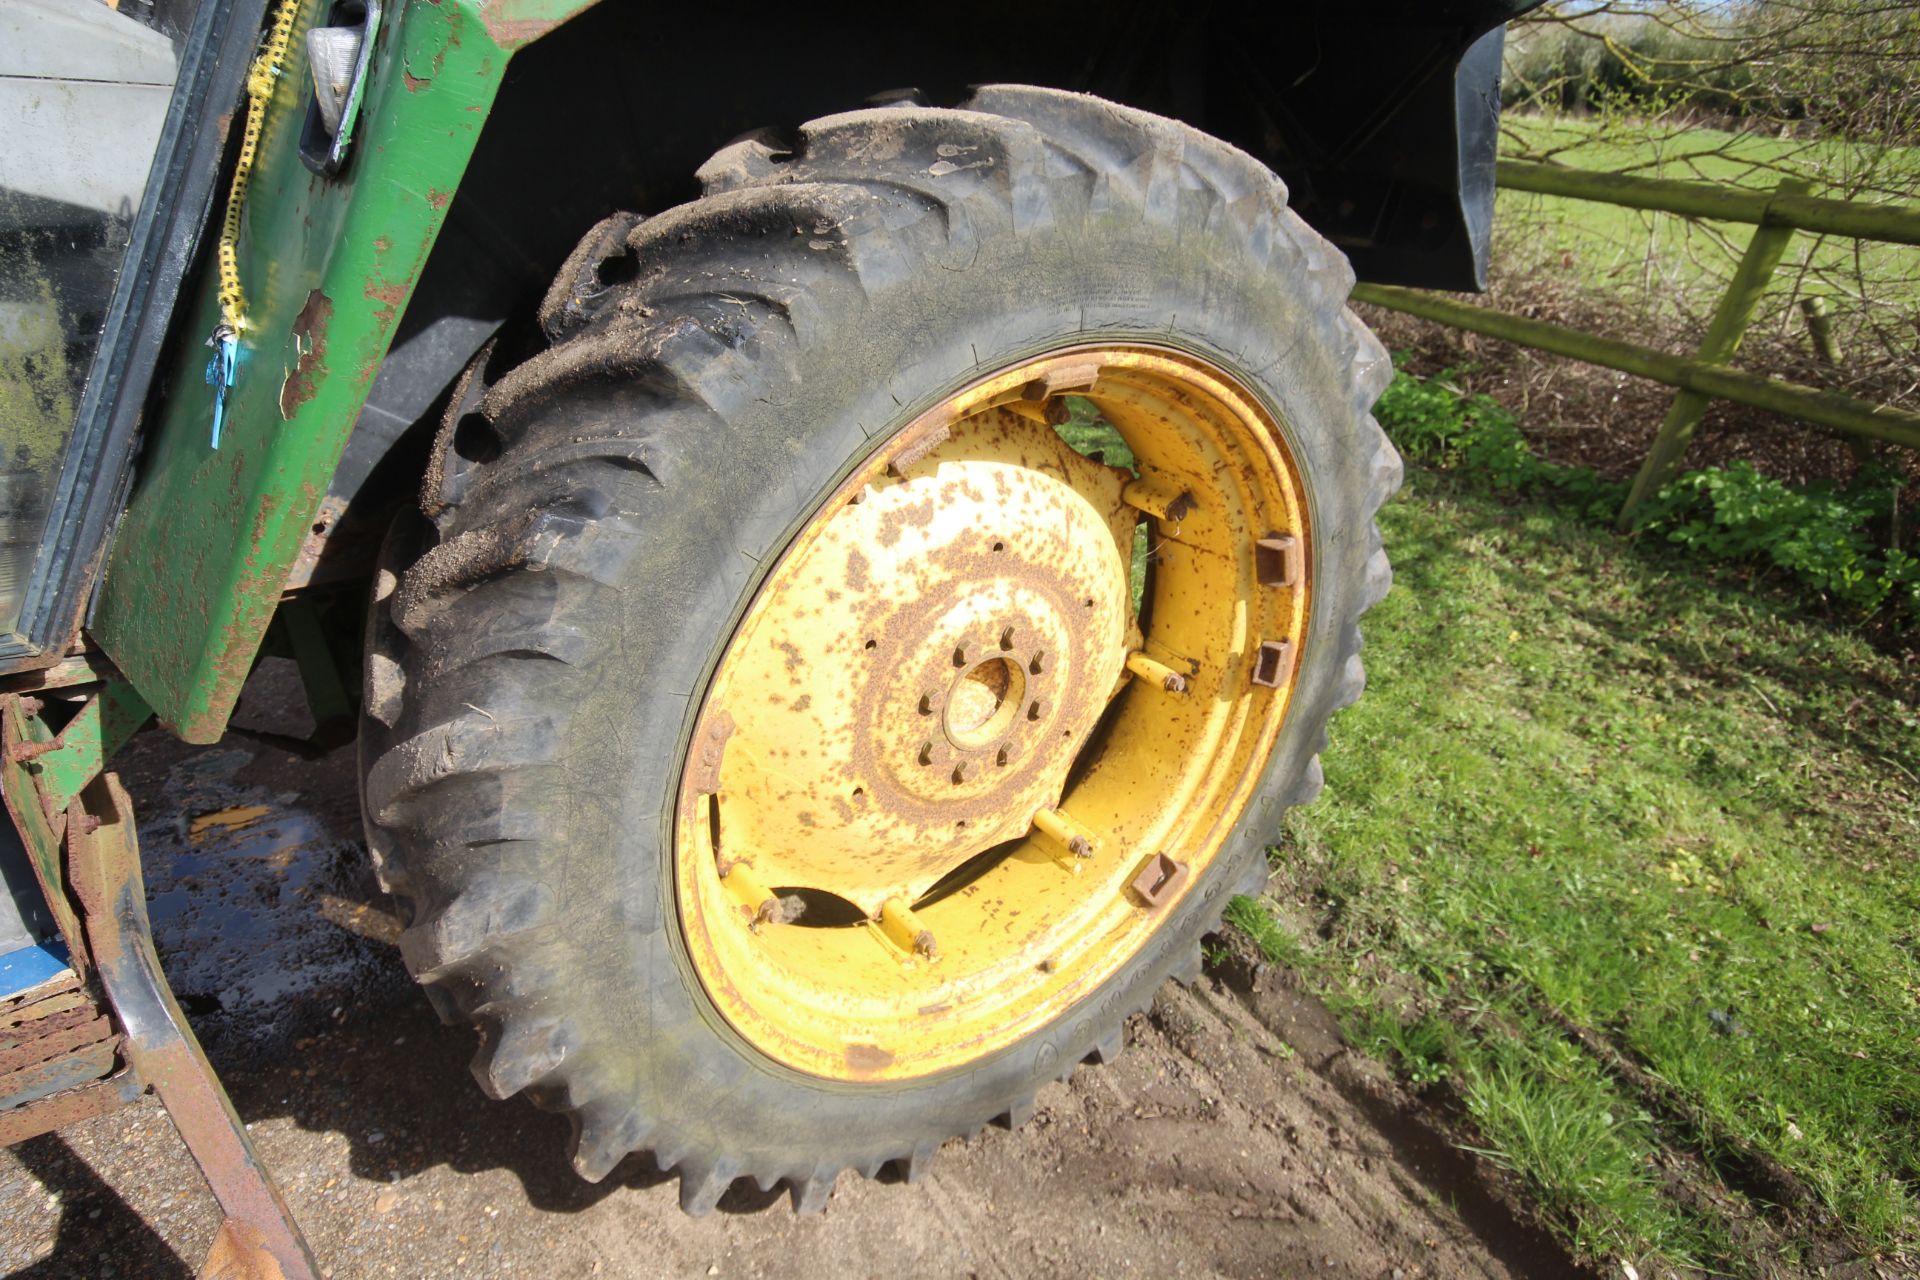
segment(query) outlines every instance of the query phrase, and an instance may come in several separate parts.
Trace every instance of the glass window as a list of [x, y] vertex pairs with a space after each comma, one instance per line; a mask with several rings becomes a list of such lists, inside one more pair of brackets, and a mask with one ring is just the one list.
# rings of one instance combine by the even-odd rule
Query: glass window
[[0, 5], [0, 635], [17, 630], [25, 584], [46, 531], [48, 508], [166, 114], [193, 0], [5, 0]]

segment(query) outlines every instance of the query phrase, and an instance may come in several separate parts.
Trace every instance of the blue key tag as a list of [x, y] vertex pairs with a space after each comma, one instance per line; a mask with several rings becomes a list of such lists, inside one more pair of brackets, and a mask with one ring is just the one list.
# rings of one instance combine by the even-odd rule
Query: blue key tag
[[228, 391], [235, 383], [237, 358], [237, 334], [231, 326], [223, 323], [217, 325], [206, 341], [206, 345], [214, 350], [205, 368], [205, 382], [214, 389], [214, 399], [211, 438], [211, 447], [217, 451], [220, 444]]

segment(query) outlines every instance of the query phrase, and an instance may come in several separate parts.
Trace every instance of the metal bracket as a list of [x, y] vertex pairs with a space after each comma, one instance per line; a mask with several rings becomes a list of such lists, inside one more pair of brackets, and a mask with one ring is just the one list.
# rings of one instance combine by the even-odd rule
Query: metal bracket
[[202, 1275], [316, 1280], [320, 1272], [294, 1219], [261, 1162], [246, 1131], [166, 983], [153, 948], [130, 801], [115, 774], [107, 773], [92, 781], [67, 811], [68, 875], [79, 902], [96, 973], [125, 1032], [123, 1051], [130, 1065], [159, 1096], [227, 1218]]

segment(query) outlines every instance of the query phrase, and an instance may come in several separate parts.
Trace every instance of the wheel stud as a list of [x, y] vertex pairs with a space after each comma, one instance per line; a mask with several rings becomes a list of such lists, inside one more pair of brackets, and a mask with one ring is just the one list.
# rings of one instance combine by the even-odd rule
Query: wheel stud
[[1169, 692], [1184, 693], [1187, 689], [1187, 678], [1138, 650], [1127, 655], [1126, 668], [1140, 678]]
[[922, 743], [918, 755], [918, 763], [924, 766], [932, 764], [933, 754], [933, 744], [930, 740]]
[[964, 783], [967, 779], [967, 767], [965, 761], [956, 764], [952, 772], [951, 777], [952, 782], [956, 784]]
[[999, 639], [999, 646], [1003, 651], [1010, 650], [1014, 647], [1015, 639], [1015, 630], [1011, 625], [1002, 629]]
[[920, 714], [924, 716], [933, 714], [935, 695], [931, 693], [924, 693], [919, 701], [918, 708]]
[[1137, 479], [1128, 483], [1122, 490], [1122, 499], [1129, 505], [1160, 519], [1178, 523], [1192, 511], [1195, 505], [1191, 493], [1185, 489], [1175, 492], [1144, 479]]
[[1078, 859], [1092, 858], [1096, 852], [1096, 842], [1092, 831], [1059, 809], [1041, 809], [1034, 815], [1034, 829], [1049, 843]]
[[738, 860], [729, 867], [723, 879], [723, 883], [738, 903], [749, 913], [749, 929], [757, 934], [764, 923], [780, 921], [780, 900], [762, 885], [748, 864]]
[[904, 952], [931, 961], [938, 958], [938, 945], [934, 934], [920, 922], [905, 899], [889, 898], [882, 906], [880, 924], [888, 939]]

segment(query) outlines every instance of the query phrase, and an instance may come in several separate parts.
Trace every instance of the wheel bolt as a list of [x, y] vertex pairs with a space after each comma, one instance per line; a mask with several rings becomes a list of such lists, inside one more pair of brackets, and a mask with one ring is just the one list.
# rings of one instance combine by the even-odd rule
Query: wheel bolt
[[1135, 651], [1127, 655], [1126, 666], [1128, 670], [1148, 683], [1156, 685], [1167, 692], [1182, 693], [1187, 689], [1187, 678], [1141, 652]]
[[918, 755], [918, 762], [924, 766], [932, 763], [933, 745], [930, 740], [921, 745]]
[[925, 693], [921, 698], [918, 705], [919, 713], [924, 716], [933, 714], [934, 706], [934, 693]]
[[1002, 651], [1011, 650], [1014, 646], [1015, 629], [1011, 626], [1007, 626], [1002, 631], [999, 638], [999, 644]]
[[967, 778], [967, 770], [965, 762], [962, 762], [955, 765], [951, 775], [952, 783], [959, 784], [965, 782]]
[[1096, 841], [1092, 832], [1063, 811], [1055, 809], [1041, 809], [1035, 814], [1033, 825], [1035, 830], [1058, 848], [1076, 859], [1092, 858], [1096, 851]]

